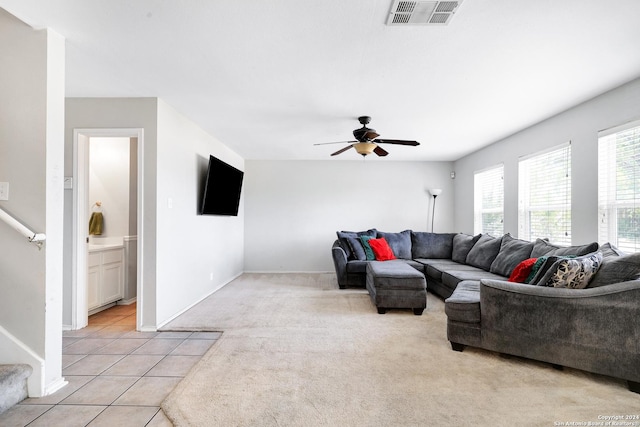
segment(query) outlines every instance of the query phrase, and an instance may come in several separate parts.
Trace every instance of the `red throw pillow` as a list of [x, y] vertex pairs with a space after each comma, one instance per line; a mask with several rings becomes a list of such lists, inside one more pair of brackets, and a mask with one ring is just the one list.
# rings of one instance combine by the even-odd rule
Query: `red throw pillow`
[[396, 258], [393, 252], [385, 238], [380, 238], [376, 239], [371, 239], [368, 241], [374, 253], [376, 260], [383, 261], [396, 259]]
[[531, 272], [535, 263], [537, 260], [537, 258], [530, 258], [521, 262], [515, 267], [510, 276], [508, 280], [510, 282], [524, 283], [527, 278]]

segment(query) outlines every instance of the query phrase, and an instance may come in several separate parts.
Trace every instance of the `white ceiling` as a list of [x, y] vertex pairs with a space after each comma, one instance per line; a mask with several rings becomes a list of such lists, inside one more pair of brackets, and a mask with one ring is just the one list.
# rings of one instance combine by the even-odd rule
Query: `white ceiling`
[[[353, 140], [351, 131], [359, 126], [357, 116], [372, 115], [371, 126], [384, 138], [419, 140], [419, 147], [385, 145], [389, 160], [455, 160], [475, 150], [640, 76], [640, 0], [464, 0], [448, 26], [386, 26], [391, 0], [0, 0], [1, 7], [36, 28], [49, 27], [67, 38], [67, 97], [160, 97], [246, 159], [326, 159], [342, 145], [317, 146], [313, 143]], [[359, 156], [352, 150], [332, 159], [355, 160]]]

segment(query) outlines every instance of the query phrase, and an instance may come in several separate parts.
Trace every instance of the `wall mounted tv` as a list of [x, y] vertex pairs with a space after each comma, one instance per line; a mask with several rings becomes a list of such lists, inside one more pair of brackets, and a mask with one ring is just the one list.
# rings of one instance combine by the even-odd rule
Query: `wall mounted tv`
[[244, 172], [241, 171], [213, 156], [210, 156], [203, 195], [201, 205], [200, 214], [205, 215], [218, 215], [237, 216], [239, 205]]

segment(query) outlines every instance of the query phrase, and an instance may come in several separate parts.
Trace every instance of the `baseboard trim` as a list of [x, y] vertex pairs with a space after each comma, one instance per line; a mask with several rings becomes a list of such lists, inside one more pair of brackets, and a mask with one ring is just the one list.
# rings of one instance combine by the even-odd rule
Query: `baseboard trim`
[[69, 383], [62, 377], [57, 380], [47, 385], [44, 395], [47, 396], [54, 393], [59, 390], [63, 387], [67, 385]]
[[266, 271], [256, 270], [254, 271], [246, 271], [243, 273], [252, 274], [322, 274], [335, 273], [335, 271], [327, 270], [329, 271], [288, 271], [290, 270], [284, 271]]
[[236, 279], [241, 276], [245, 272], [241, 272], [236, 275], [230, 279], [224, 282], [210, 292], [208, 293], [198, 300], [177, 313], [166, 320], [162, 322], [157, 326], [157, 330], [159, 330], [166, 325], [175, 319], [201, 302], [205, 299]]
[[133, 297], [133, 298], [126, 300], [120, 300], [116, 302], [116, 305], [129, 305], [133, 304], [137, 302], [137, 297]]

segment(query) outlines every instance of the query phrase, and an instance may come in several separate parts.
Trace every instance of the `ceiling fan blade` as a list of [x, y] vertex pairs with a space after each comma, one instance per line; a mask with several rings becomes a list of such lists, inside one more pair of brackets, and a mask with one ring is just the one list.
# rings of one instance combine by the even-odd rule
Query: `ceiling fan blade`
[[340, 144], [349, 144], [356, 143], [359, 141], [339, 141], [341, 142], [337, 142], [319, 143], [313, 144], [314, 146], [321, 145]]
[[373, 141], [371, 141], [377, 144], [380, 143], [385, 143], [401, 145], [416, 146], [420, 145], [420, 143], [416, 141], [403, 140], [385, 139], [377, 139]]
[[365, 133], [365, 138], [369, 140], [375, 139], [376, 138], [380, 135], [374, 131], [369, 131]]
[[376, 148], [372, 151], [375, 153], [379, 156], [387, 156], [389, 153], [385, 150], [380, 147], [381, 146], [376, 146]]
[[352, 146], [354, 145], [350, 145], [346, 147], [331, 154], [331, 156], [335, 156], [340, 154], [354, 147]]

